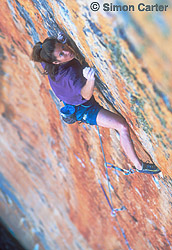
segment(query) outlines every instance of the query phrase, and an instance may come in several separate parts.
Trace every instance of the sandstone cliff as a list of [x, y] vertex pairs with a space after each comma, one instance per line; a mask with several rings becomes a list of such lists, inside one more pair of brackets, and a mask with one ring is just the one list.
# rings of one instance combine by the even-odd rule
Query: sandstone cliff
[[[172, 92], [171, 84], [172, 80], [172, 12], [170, 0], [160, 1], [156, 0], [150, 2], [169, 5], [168, 11], [141, 12], [137, 11], [105, 12], [102, 8], [98, 11], [91, 11], [90, 7], [91, 1], [72, 0], [68, 1], [44, 0], [8, 0], [1, 3], [0, 14], [0, 136], [0, 216], [10, 231], [21, 243], [27, 249], [41, 250], [72, 249], [85, 249], [118, 250], [131, 249], [135, 250], [156, 249], [172, 249], [172, 216], [171, 212], [172, 204], [172, 139], [171, 132], [172, 118], [171, 114]], [[88, 64], [96, 69], [97, 79], [96, 88], [94, 93], [97, 101], [106, 108], [118, 112], [125, 117], [131, 129], [131, 134], [137, 153], [142, 160], [153, 160], [161, 170], [163, 175], [154, 177], [137, 173], [129, 176], [125, 176], [110, 169], [109, 171], [113, 204], [115, 208], [125, 207], [123, 211], [118, 212], [115, 218], [111, 216], [110, 209], [98, 181], [100, 180], [107, 193], [108, 189], [101, 149], [96, 127], [82, 124], [66, 125], [61, 119], [59, 113], [60, 104], [51, 91], [47, 77], [43, 75], [40, 65], [32, 62], [30, 56], [34, 44], [50, 35], [57, 35], [58, 29], [63, 29], [74, 41]], [[119, 167], [127, 169], [132, 166], [120, 146], [116, 131], [100, 128], [107, 161], [113, 163]], [[129, 4], [128, 0], [118, 1], [118, 4]], [[104, 1], [98, 1], [102, 7]]]

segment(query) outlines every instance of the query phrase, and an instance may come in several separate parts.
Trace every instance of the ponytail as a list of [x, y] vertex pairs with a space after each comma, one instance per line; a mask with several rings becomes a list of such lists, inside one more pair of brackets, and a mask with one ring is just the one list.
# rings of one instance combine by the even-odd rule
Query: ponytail
[[31, 57], [32, 60], [37, 62], [41, 62], [44, 60], [42, 60], [40, 55], [42, 48], [42, 43], [41, 42], [37, 42], [33, 48], [33, 49]]
[[52, 63], [57, 60], [53, 53], [55, 49], [55, 45], [59, 42], [58, 41], [55, 37], [49, 37], [51, 38], [46, 38], [43, 43], [39, 42], [37, 42], [33, 48], [32, 54], [31, 56], [32, 60], [38, 62]]

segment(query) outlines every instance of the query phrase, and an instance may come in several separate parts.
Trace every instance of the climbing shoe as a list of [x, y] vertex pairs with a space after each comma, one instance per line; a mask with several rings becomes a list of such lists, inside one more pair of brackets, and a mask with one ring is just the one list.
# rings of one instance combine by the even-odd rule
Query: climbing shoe
[[157, 174], [161, 172], [157, 166], [155, 164], [147, 163], [142, 162], [142, 170], [138, 170], [137, 168], [137, 171], [141, 173], [152, 174]]

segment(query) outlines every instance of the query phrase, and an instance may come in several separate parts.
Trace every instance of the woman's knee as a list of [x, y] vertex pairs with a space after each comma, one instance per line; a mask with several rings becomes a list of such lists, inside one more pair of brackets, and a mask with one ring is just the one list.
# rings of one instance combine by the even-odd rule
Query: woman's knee
[[110, 128], [115, 129], [120, 133], [124, 133], [124, 132], [128, 131], [128, 125], [125, 119], [121, 116], [110, 111], [103, 109], [98, 113], [97, 118], [97, 125]]
[[125, 119], [123, 118], [121, 118], [121, 123], [119, 127], [119, 133], [128, 133], [129, 131], [129, 126]]

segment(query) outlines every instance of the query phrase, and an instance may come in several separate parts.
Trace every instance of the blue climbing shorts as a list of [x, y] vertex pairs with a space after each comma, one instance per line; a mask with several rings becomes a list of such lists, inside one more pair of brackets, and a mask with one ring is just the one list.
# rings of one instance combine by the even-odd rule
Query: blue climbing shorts
[[71, 124], [77, 121], [92, 125], [97, 125], [96, 119], [99, 112], [102, 108], [95, 100], [93, 96], [92, 97], [89, 101], [88, 101], [83, 104], [77, 106], [73, 105], [70, 105], [63, 102], [65, 106], [61, 109], [61, 115], [63, 119], [66, 123]]

